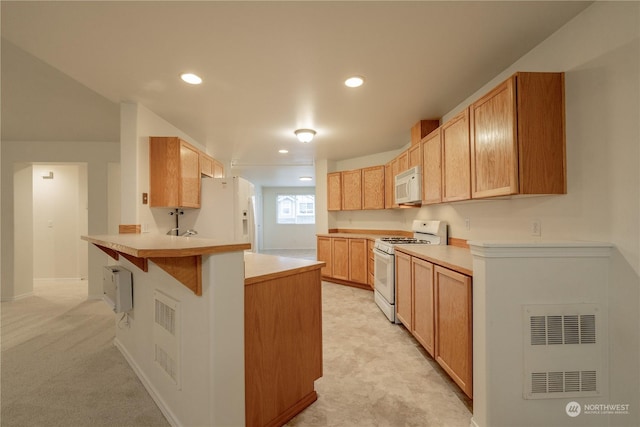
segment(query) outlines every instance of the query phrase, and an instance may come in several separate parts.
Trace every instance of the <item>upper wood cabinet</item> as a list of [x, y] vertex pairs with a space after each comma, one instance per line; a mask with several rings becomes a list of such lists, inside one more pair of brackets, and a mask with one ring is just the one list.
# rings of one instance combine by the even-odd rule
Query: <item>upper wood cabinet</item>
[[200, 172], [202, 176], [213, 177], [214, 175], [214, 159], [208, 155], [204, 153], [200, 152], [199, 155]]
[[177, 207], [200, 208], [200, 151], [186, 142], [176, 137], [150, 137], [149, 154], [150, 168], [150, 207]]
[[373, 166], [373, 167], [362, 168], [362, 210], [377, 209], [385, 209], [385, 166]]
[[422, 166], [421, 146], [419, 142], [418, 144], [411, 146], [408, 150], [408, 169], [417, 166]]
[[224, 178], [224, 168], [223, 164], [219, 161], [215, 159], [214, 158], [213, 167], [213, 177], [216, 178]]
[[439, 119], [426, 119], [418, 121], [411, 129], [411, 144], [412, 146], [420, 143], [422, 139], [434, 130], [439, 127]]
[[397, 161], [397, 168], [398, 168], [396, 173], [394, 176], [407, 170], [408, 170], [409, 166], [409, 150], [406, 150], [399, 155], [398, 154]]
[[362, 171], [358, 168], [357, 170], [345, 171], [342, 172], [342, 210], [362, 210]]
[[342, 173], [340, 172], [327, 173], [327, 209], [330, 211], [338, 211], [342, 209]]
[[390, 163], [385, 164], [385, 209], [393, 208], [394, 203], [394, 191], [395, 189], [393, 171], [393, 162], [388, 162]]
[[442, 201], [446, 202], [470, 199], [471, 195], [470, 168], [470, 142], [469, 119], [469, 109], [467, 108], [443, 125], [440, 131], [441, 135], [442, 165]]
[[564, 95], [564, 73], [517, 73], [472, 104], [470, 117], [471, 125], [471, 175], [472, 197], [478, 198], [517, 194], [566, 194]]
[[441, 150], [440, 129], [436, 129], [421, 141], [422, 161], [423, 167], [422, 174], [423, 184], [422, 188], [423, 192], [423, 204], [429, 204], [440, 203], [442, 200], [442, 163]]

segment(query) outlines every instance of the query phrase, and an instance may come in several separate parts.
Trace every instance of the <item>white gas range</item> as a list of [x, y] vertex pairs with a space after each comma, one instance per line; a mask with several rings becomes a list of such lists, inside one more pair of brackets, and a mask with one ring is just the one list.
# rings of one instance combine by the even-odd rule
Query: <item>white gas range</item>
[[448, 238], [447, 233], [447, 224], [442, 221], [430, 221], [414, 220], [412, 225], [413, 237], [388, 237], [376, 239], [374, 246], [374, 298], [376, 303], [391, 322], [397, 323], [395, 308], [395, 246], [400, 244], [443, 245], [447, 245]]

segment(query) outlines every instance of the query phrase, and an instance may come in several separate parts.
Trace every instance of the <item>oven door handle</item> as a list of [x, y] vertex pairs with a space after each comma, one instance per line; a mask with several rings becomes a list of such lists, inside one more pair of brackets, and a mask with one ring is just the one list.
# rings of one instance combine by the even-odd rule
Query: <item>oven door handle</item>
[[386, 261], [393, 261], [394, 257], [394, 255], [388, 254], [384, 252], [374, 249], [374, 255], [383, 259]]

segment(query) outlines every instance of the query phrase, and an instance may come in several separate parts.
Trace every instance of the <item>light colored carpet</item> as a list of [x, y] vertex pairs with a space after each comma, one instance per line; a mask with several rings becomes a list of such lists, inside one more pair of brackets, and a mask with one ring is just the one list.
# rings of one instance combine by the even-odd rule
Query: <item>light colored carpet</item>
[[[0, 424], [4, 427], [23, 426], [71, 427], [97, 426], [163, 427], [169, 425], [113, 343], [115, 332], [114, 315], [102, 301], [86, 301], [86, 282], [36, 284], [33, 297], [9, 303], [2, 303]], [[469, 401], [402, 326], [390, 324], [373, 302], [373, 294], [369, 291], [324, 282], [323, 287], [324, 376], [315, 383], [320, 399], [288, 423], [289, 427], [310, 426], [362, 426], [381, 427], [414, 426], [468, 427], [470, 420]]]
[[39, 283], [34, 286], [34, 296], [10, 303], [2, 302], [1, 404], [0, 423], [3, 427], [20, 426], [78, 426], [103, 426], [160, 427], [169, 425], [136, 376], [113, 343], [115, 332], [114, 315], [102, 301], [86, 301], [86, 281]]

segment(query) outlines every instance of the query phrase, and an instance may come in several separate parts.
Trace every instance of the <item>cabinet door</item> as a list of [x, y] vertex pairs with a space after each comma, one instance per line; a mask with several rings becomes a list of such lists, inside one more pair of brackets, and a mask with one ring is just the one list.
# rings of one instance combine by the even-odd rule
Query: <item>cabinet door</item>
[[362, 284], [367, 284], [368, 280], [367, 266], [368, 264], [368, 254], [367, 252], [368, 248], [366, 239], [357, 239], [352, 238], [348, 239], [349, 249], [349, 279], [350, 281]]
[[214, 159], [213, 164], [213, 177], [216, 178], [223, 178], [224, 176], [224, 167], [222, 163]]
[[394, 185], [393, 166], [391, 161], [385, 165], [385, 209], [393, 208], [394, 199], [393, 194], [394, 196]]
[[385, 166], [375, 166], [362, 169], [362, 209], [385, 209]]
[[185, 207], [200, 208], [200, 182], [199, 155], [198, 151], [186, 143], [181, 140], [180, 148], [181, 182], [180, 206]]
[[421, 143], [423, 160], [423, 169], [422, 173], [423, 181], [423, 204], [441, 203], [442, 199], [442, 173], [441, 162], [442, 164], [441, 149], [440, 130], [438, 129], [429, 134]]
[[472, 304], [471, 281], [470, 277], [458, 273], [439, 266], [434, 266], [435, 300], [435, 359], [460, 387], [467, 396], [472, 397]]
[[392, 195], [391, 206], [393, 208], [395, 208], [399, 206], [396, 202], [395, 195], [395, 178], [400, 172], [399, 158], [398, 160], [397, 156], [391, 163], [392, 171], [391, 182], [392, 192], [391, 197]]
[[327, 174], [327, 209], [330, 211], [338, 211], [342, 209], [342, 172], [335, 172]]
[[409, 331], [413, 331], [412, 316], [413, 305], [412, 300], [412, 277], [411, 256], [397, 250], [395, 253], [395, 275], [396, 297], [395, 305], [397, 318], [402, 322]]
[[331, 238], [332, 251], [331, 255], [332, 267], [331, 277], [344, 280], [349, 280], [349, 239], [343, 238]]
[[422, 166], [422, 162], [420, 145], [418, 142], [418, 144], [411, 146], [408, 151], [408, 168], [411, 168], [417, 166]]
[[332, 273], [331, 242], [331, 238], [327, 237], [317, 237], [317, 257], [318, 261], [323, 261], [327, 264], [321, 269], [321, 275], [330, 277]]
[[374, 240], [368, 240], [368, 264], [367, 268], [368, 272], [368, 283], [372, 290], [374, 287], [374, 273], [375, 269], [374, 264], [375, 261], [374, 256]]
[[433, 356], [435, 336], [434, 327], [434, 294], [433, 277], [434, 265], [428, 262], [418, 258], [412, 257], [411, 263], [413, 282], [413, 334], [418, 341], [422, 344], [429, 354]]
[[362, 178], [361, 169], [342, 172], [342, 210], [362, 210]]
[[469, 116], [469, 109], [467, 108], [441, 127], [442, 157], [442, 172], [443, 190], [442, 201], [448, 201], [466, 200], [471, 198], [470, 167]]
[[397, 158], [398, 162], [398, 170], [396, 174], [397, 174], [401, 173], [405, 171], [409, 168], [408, 151], [409, 150], [406, 150], [400, 154]]
[[[518, 155], [516, 123], [516, 102], [514, 86], [515, 77], [507, 80], [476, 102], [471, 105], [471, 152], [472, 156], [471, 169], [472, 197], [477, 198], [514, 194], [518, 193]], [[537, 125], [544, 128], [544, 122]]]
[[209, 156], [203, 153], [199, 153], [200, 173], [204, 176], [210, 177], [214, 177], [214, 159]]

